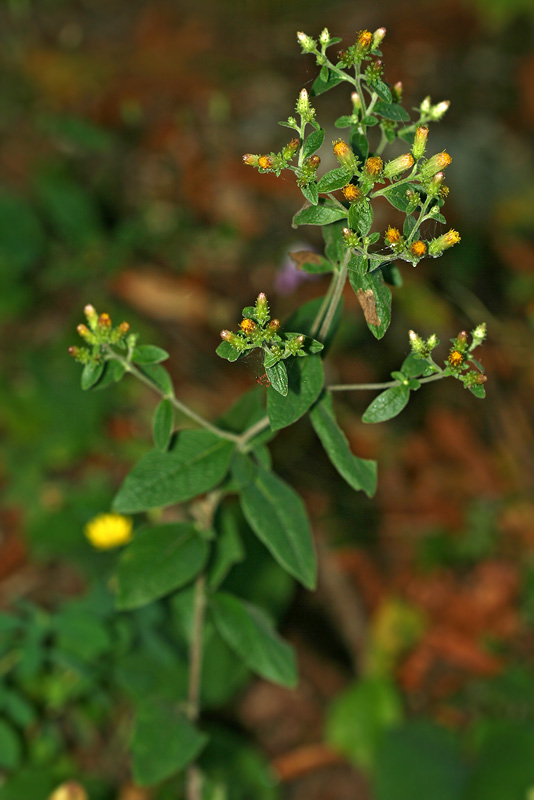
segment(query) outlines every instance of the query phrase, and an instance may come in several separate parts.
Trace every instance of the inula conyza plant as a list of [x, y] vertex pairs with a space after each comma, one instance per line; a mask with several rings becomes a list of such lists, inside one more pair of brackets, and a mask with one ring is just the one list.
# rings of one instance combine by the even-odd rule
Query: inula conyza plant
[[[461, 240], [453, 228], [428, 240], [424, 232], [447, 224], [442, 211], [448, 193], [444, 173], [452, 158], [447, 152], [432, 152], [429, 125], [442, 119], [449, 102], [434, 104], [426, 97], [413, 118], [402, 104], [402, 85], [385, 83], [380, 48], [386, 30], [360, 31], [355, 42], [332, 58], [327, 51], [341, 41], [324, 29], [318, 40], [299, 32], [298, 37], [303, 53], [313, 55], [320, 70], [310, 92], [312, 97], [339, 88], [346, 111], [334, 124], [346, 134], [332, 143], [338, 166], [321, 174], [319, 152], [325, 136], [306, 88], [298, 96], [295, 115], [280, 124], [292, 131], [292, 139], [277, 152], [244, 155], [244, 164], [264, 173], [292, 172], [306, 202], [293, 218], [293, 226], [319, 225], [325, 241], [324, 255], [306, 251], [291, 254], [298, 267], [307, 272], [332, 276], [324, 297], [301, 306], [284, 324], [272, 316], [267, 297], [263, 292], [243, 312], [237, 330], [223, 330], [216, 354], [232, 362], [257, 349], [263, 358], [263, 390], [256, 387], [215, 423], [204, 419], [180, 400], [162, 363], [169, 355], [158, 347], [140, 344], [126, 321], [115, 327], [109, 316], [86, 306], [87, 323], [77, 327], [84, 346], [70, 348], [73, 356], [83, 364], [82, 389], [101, 388], [131, 374], [162, 396], [153, 418], [154, 447], [132, 468], [115, 497], [112, 512], [89, 523], [86, 533], [96, 548], [124, 545], [116, 574], [116, 604], [121, 611], [139, 608], [171, 594], [185, 621], [187, 676], [180, 703], [167, 703], [155, 687], [137, 713], [132, 744], [134, 777], [139, 784], [154, 784], [184, 770], [188, 800], [227, 795], [201, 765], [210, 747], [210, 728], [202, 723], [200, 690], [205, 649], [211, 637], [219, 637], [255, 674], [289, 687], [297, 682], [294, 654], [262, 609], [225, 590], [224, 580], [243, 552], [233, 520], [236, 495], [247, 524], [281, 567], [308, 589], [316, 587], [317, 566], [309, 520], [300, 496], [272, 470], [267, 444], [279, 430], [307, 415], [333, 466], [351, 487], [372, 496], [376, 490], [377, 463], [352, 453], [335, 416], [334, 393], [365, 388], [380, 391], [362, 416], [365, 423], [378, 423], [396, 416], [422, 384], [452, 376], [478, 398], [484, 397], [485, 375], [472, 353], [485, 339], [485, 325], [456, 335], [442, 364], [435, 360], [436, 334], [425, 339], [411, 330], [406, 337], [412, 351], [386, 384], [325, 385], [323, 362], [341, 315], [341, 297], [347, 281], [355, 292], [370, 332], [380, 340], [390, 324], [391, 294], [388, 285], [400, 286], [399, 260], [418, 267], [425, 258], [437, 258]], [[386, 231], [373, 230], [373, 203], [383, 197], [393, 209]], [[159, 522], [154, 509], [186, 504], [169, 522]], [[175, 432], [174, 412], [195, 424]], [[132, 534], [129, 514], [149, 514]], [[388, 159], [388, 146], [401, 142], [394, 155]]]

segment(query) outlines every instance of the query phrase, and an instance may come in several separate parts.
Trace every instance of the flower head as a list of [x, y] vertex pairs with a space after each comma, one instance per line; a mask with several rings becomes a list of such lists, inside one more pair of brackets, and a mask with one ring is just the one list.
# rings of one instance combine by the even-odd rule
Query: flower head
[[402, 238], [400, 232], [397, 228], [390, 226], [389, 225], [385, 233], [385, 238], [389, 245], [395, 245], [400, 243]]
[[362, 199], [363, 195], [361, 189], [353, 184], [349, 184], [342, 189], [342, 190], [345, 197], [349, 202], [353, 203], [357, 202]]
[[383, 162], [380, 156], [370, 156], [366, 161], [364, 167], [366, 174], [372, 177], [377, 177], [382, 172], [383, 166]]
[[112, 513], [98, 515], [91, 520], [85, 526], [84, 532], [86, 536], [95, 548], [104, 550], [127, 544], [132, 538], [133, 523], [131, 519], [120, 514]]
[[461, 366], [464, 361], [464, 356], [459, 350], [453, 349], [450, 353], [448, 357], [449, 364], [456, 368]]
[[417, 258], [422, 258], [425, 254], [427, 250], [426, 244], [421, 240], [416, 240], [411, 244], [410, 249], [410, 253]]

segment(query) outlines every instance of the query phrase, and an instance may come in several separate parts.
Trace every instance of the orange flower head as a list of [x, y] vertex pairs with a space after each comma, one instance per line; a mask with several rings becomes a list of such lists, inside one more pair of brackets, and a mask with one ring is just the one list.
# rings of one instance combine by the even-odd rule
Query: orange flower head
[[308, 164], [315, 169], [317, 169], [320, 164], [321, 158], [317, 155], [312, 155], [308, 160]]
[[385, 234], [385, 238], [387, 242], [391, 245], [399, 244], [401, 240], [401, 236], [400, 232], [396, 227], [388, 226]]
[[454, 367], [460, 367], [464, 361], [464, 355], [458, 350], [453, 349], [450, 353], [448, 357], [449, 364]]
[[253, 333], [257, 328], [256, 324], [253, 320], [246, 318], [240, 322], [240, 327], [243, 332], [247, 334]]
[[410, 250], [412, 254], [418, 258], [422, 258], [425, 254], [427, 250], [427, 246], [422, 240], [417, 240], [411, 244]]
[[103, 313], [99, 315], [98, 321], [98, 325], [102, 327], [109, 328], [111, 327], [111, 320], [110, 315], [106, 313]]
[[349, 202], [354, 203], [359, 201], [363, 197], [361, 190], [356, 186], [352, 184], [349, 184], [342, 189], [342, 190], [345, 197]]
[[357, 46], [363, 50], [368, 50], [373, 42], [373, 35], [369, 30], [364, 30], [359, 32], [357, 39]]
[[374, 177], [379, 176], [383, 169], [383, 160], [378, 156], [371, 156], [366, 160], [365, 165], [365, 171], [369, 176]]
[[262, 155], [258, 160], [258, 164], [260, 168], [265, 169], [270, 169], [272, 166], [273, 162], [271, 157], [266, 155]]

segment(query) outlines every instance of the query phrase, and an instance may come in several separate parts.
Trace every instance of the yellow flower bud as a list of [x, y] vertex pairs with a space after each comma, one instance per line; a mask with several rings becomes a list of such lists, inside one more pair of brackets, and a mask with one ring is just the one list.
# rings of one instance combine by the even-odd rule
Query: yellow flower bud
[[89, 521], [85, 527], [85, 534], [93, 546], [98, 549], [109, 549], [126, 544], [132, 539], [132, 535], [133, 523], [131, 519], [120, 514], [111, 513], [107, 514], [101, 514]]

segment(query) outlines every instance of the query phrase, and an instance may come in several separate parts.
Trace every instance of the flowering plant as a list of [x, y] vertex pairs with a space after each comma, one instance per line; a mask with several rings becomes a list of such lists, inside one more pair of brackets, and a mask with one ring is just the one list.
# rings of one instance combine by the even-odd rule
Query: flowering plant
[[[114, 328], [110, 317], [86, 306], [87, 325], [77, 327], [85, 346], [71, 348], [72, 355], [83, 364], [82, 389], [102, 388], [130, 373], [161, 396], [153, 418], [154, 447], [129, 472], [113, 501], [114, 513], [88, 526], [87, 535], [98, 548], [124, 543], [131, 538], [130, 522], [116, 515], [148, 514], [119, 558], [117, 574], [117, 607], [120, 611], [138, 608], [173, 595], [183, 622], [188, 678], [179, 702], [170, 707], [157, 695], [138, 710], [132, 744], [134, 777], [141, 784], [153, 784], [185, 770], [188, 800], [200, 800], [214, 780], [197, 760], [209, 745], [209, 731], [200, 720], [202, 669], [208, 635], [218, 637], [253, 672], [285, 686], [295, 686], [297, 675], [293, 650], [278, 634], [263, 609], [224, 589], [231, 567], [244, 557], [231, 496], [238, 496], [243, 519], [281, 567], [308, 589], [316, 587], [317, 565], [310, 524], [301, 497], [273, 471], [267, 444], [279, 431], [308, 414], [314, 429], [336, 471], [352, 488], [373, 496], [377, 480], [377, 462], [354, 455], [335, 417], [334, 392], [366, 389], [382, 390], [362, 415], [365, 423], [378, 423], [398, 415], [421, 384], [451, 376], [478, 397], [483, 397], [485, 378], [482, 366], [471, 354], [485, 339], [485, 325], [455, 336], [443, 367], [434, 360], [433, 352], [439, 343], [435, 334], [425, 339], [410, 330], [410, 353], [388, 383], [325, 385], [323, 360], [340, 319], [342, 294], [348, 281], [360, 303], [368, 328], [377, 339], [383, 338], [391, 319], [391, 286], [402, 284], [397, 260], [417, 266], [425, 257], [438, 257], [461, 240], [456, 230], [426, 239], [425, 224], [446, 224], [442, 211], [448, 192], [443, 175], [452, 158], [444, 151], [426, 157], [430, 123], [441, 120], [449, 103], [432, 104], [428, 97], [419, 105], [415, 121], [402, 105], [402, 86], [384, 81], [380, 47], [386, 32], [360, 31], [354, 43], [332, 60], [326, 51], [341, 41], [324, 29], [318, 40], [299, 32], [298, 39], [304, 53], [313, 55], [320, 70], [311, 90], [312, 97], [348, 83], [351, 107], [334, 124], [348, 134], [332, 143], [337, 166], [318, 176], [324, 133], [306, 89], [298, 95], [295, 115], [282, 122], [294, 135], [279, 152], [244, 155], [244, 163], [263, 173], [293, 172], [306, 203], [294, 215], [293, 226], [320, 226], [325, 242], [324, 256], [307, 250], [291, 254], [301, 271], [332, 276], [324, 297], [303, 306], [283, 325], [271, 316], [265, 292], [244, 310], [237, 331], [223, 330], [217, 354], [233, 363], [255, 349], [263, 359], [265, 391], [249, 393], [216, 423], [206, 420], [179, 399], [163, 363], [169, 355], [159, 347], [141, 345], [125, 321]], [[383, 233], [373, 230], [373, 202], [382, 197], [404, 218], [402, 224], [391, 222]], [[198, 427], [174, 432], [176, 411]], [[165, 520], [153, 510], [186, 503], [183, 509]], [[387, 159], [385, 149], [399, 139], [405, 152]]]

